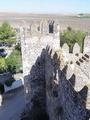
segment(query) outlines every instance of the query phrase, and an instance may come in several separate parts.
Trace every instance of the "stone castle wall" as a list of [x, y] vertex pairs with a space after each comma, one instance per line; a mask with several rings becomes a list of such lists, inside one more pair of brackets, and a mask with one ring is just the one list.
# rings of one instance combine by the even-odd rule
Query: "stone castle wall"
[[67, 68], [66, 67], [61, 70], [60, 67], [61, 62], [60, 59], [60, 54], [59, 54], [49, 47], [47, 45], [47, 48], [42, 50], [41, 54], [38, 57], [35, 63], [32, 67], [30, 73], [26, 76], [23, 77], [25, 78], [23, 79], [28, 80], [28, 84], [30, 85], [28, 89], [29, 89], [28, 94], [29, 94], [28, 98], [27, 98], [29, 102], [27, 105], [30, 112], [29, 113], [29, 118], [31, 119], [38, 120], [42, 119], [49, 120], [66, 120], [64, 119], [71, 120], [79, 120], [88, 119], [89, 115], [88, 116], [88, 111], [86, 108], [86, 99], [88, 91], [88, 87], [87, 86], [83, 86], [82, 89], [77, 92], [74, 88], [77, 85], [75, 77], [77, 77], [73, 74], [68, 80], [66, 77]]
[[[43, 35], [39, 37], [40, 36], [35, 36], [33, 37], [27, 34], [27, 29], [23, 28], [20, 28], [21, 44], [22, 48], [21, 46], [22, 50], [22, 58], [23, 62], [22, 60], [23, 64], [23, 75], [24, 77], [28, 75], [29, 75], [33, 65], [34, 65], [38, 57], [38, 55], [39, 57], [41, 53], [43, 48], [46, 48], [47, 45], [49, 45], [54, 49], [59, 49], [60, 42], [59, 38], [59, 34], [58, 33], [56, 34], [48, 34], [50, 35], [46, 34], [48, 35], [43, 34]], [[27, 104], [29, 101], [28, 97], [30, 97], [30, 95], [28, 93], [30, 91], [29, 87], [30, 88], [29, 84], [30, 85], [28, 80], [25, 80], [25, 91], [27, 94], [26, 97]]]
[[[37, 35], [33, 37], [32, 34], [30, 37], [27, 33], [27, 29], [20, 28], [21, 34], [21, 40], [22, 50], [23, 70], [24, 82], [26, 99], [26, 103], [30, 112], [30, 119], [35, 119], [32, 117], [35, 117], [39, 120], [43, 118], [40, 117], [42, 115], [47, 116], [47, 119], [44, 120], [48, 120], [48, 119], [48, 116], [50, 120], [66, 120], [64, 119], [71, 120], [82, 120], [87, 119], [88, 116], [89, 118], [88, 111], [86, 108], [86, 105], [88, 93], [88, 87], [86, 83], [90, 78], [86, 79], [86, 75], [87, 69], [84, 69], [83, 68], [84, 64], [82, 63], [82, 58], [85, 53], [89, 57], [89, 53], [89, 52], [87, 54], [87, 51], [83, 54], [84, 53], [80, 53], [80, 48], [77, 42], [74, 46], [73, 50], [73, 54], [68, 53], [70, 51], [66, 43], [62, 48], [59, 47], [60, 43], [60, 39], [59, 32], [51, 34], [41, 34], [43, 35], [37, 37]], [[69, 62], [67, 71], [67, 75], [65, 69], [60, 69], [62, 64], [63, 68], [67, 61]], [[87, 58], [85, 59], [89, 67], [90, 65], [89, 58], [88, 59], [88, 63]], [[73, 64], [69, 65], [72, 59]], [[74, 55], [78, 52], [79, 56]], [[77, 61], [79, 61], [80, 65], [77, 64]], [[79, 82], [78, 81], [81, 77], [81, 81]], [[82, 84], [79, 87], [78, 83]], [[85, 55], [83, 61], [84, 63], [85, 57]], [[61, 55], [63, 56], [61, 60]], [[82, 73], [81, 69], [83, 69], [83, 71]], [[89, 97], [88, 100], [89, 102]]]
[[[87, 111], [86, 106], [87, 102], [86, 97], [87, 99], [89, 87], [87, 85], [86, 87], [85, 81], [87, 81], [83, 76], [82, 80], [81, 84], [79, 80], [78, 77], [77, 79], [78, 75], [73, 73], [68, 79], [67, 76], [68, 72], [70, 72], [68, 68], [63, 68], [61, 71], [61, 65], [60, 56], [61, 58], [60, 54], [59, 54], [51, 49], [49, 49], [46, 55], [45, 64], [45, 70], [46, 88], [46, 92], [47, 106], [47, 110], [49, 115], [49, 119], [52, 120], [66, 120], [64, 119], [71, 120], [82, 120], [87, 118]], [[77, 85], [79, 88], [78, 92], [77, 90]], [[79, 82], [81, 85], [82, 86], [79, 86]], [[83, 81], [84, 79], [84, 83]]]

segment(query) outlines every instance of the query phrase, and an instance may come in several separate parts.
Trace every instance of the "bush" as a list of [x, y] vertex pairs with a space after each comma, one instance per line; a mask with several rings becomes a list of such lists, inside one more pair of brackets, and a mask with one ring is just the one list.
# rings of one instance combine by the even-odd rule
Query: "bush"
[[4, 84], [3, 86], [0, 82], [0, 94], [3, 94], [4, 92]]
[[12, 44], [16, 42], [16, 37], [15, 39], [16, 34], [12, 27], [10, 26], [11, 25], [6, 22], [4, 22], [0, 27], [0, 42], [3, 43], [8, 43]]
[[77, 31], [73, 30], [69, 27], [68, 26], [67, 30], [66, 30], [62, 33], [60, 35], [60, 43], [61, 47], [64, 43], [67, 43], [69, 47], [69, 52], [72, 53], [74, 44], [77, 43], [78, 43], [81, 49], [81, 52], [83, 52], [83, 47], [85, 35], [86, 34], [80, 31]]
[[1, 57], [0, 58], [0, 73], [6, 72], [7, 68], [7, 66], [5, 62], [5, 59]]
[[15, 64], [9, 65], [7, 63], [7, 71], [8, 71], [13, 74], [17, 73], [16, 72], [16, 66], [13, 65]]
[[[1, 57], [0, 58], [0, 73], [3, 73], [8, 71], [9, 72], [13, 74], [17, 73], [15, 72], [19, 72], [22, 70], [19, 68], [22, 68], [22, 61], [21, 52], [17, 50], [14, 50], [9, 57], [5, 59]], [[1, 51], [2, 51], [2, 50], [1, 49]]]
[[9, 87], [9, 85], [10, 87], [15, 80], [13, 79], [15, 78], [12, 78], [10, 79], [5, 82], [5, 85]]
[[6, 59], [7, 69], [9, 71], [13, 74], [14, 74], [20, 70], [20, 68], [22, 65], [21, 52], [17, 50], [14, 50], [10, 56]]
[[4, 40], [6, 44], [6, 46], [11, 47], [13, 43], [14, 45], [16, 42], [16, 38], [8, 38], [10, 39], [6, 39]]

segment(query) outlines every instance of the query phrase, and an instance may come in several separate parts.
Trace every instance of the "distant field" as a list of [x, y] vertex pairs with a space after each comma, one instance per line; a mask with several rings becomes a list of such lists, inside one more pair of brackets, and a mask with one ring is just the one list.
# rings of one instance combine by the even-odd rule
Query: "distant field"
[[80, 15], [82, 16], [78, 15], [63, 15], [59, 14], [61, 15], [57, 14], [27, 14], [11, 13], [0, 13], [0, 23], [2, 23], [4, 21], [9, 21], [7, 22], [11, 23], [11, 25], [15, 27], [19, 25], [21, 25], [19, 26], [23, 25], [23, 21], [25, 21], [27, 25], [27, 26], [31, 23], [33, 23], [37, 21], [39, 21], [43, 19], [54, 20], [58, 21], [60, 25], [61, 31], [65, 29], [69, 26], [70, 26], [74, 29], [76, 29], [81, 30], [86, 32], [90, 31], [90, 14]]

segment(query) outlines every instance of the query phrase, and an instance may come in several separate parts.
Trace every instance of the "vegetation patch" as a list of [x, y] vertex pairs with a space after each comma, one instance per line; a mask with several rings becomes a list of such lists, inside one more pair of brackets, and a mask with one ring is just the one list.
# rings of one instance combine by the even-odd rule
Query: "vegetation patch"
[[67, 43], [68, 44], [70, 53], [72, 53], [74, 44], [77, 43], [79, 44], [81, 52], [83, 52], [83, 47], [85, 35], [86, 34], [80, 31], [76, 31], [71, 29], [73, 28], [69, 27], [68, 26], [67, 30], [66, 30], [62, 33], [60, 35], [60, 44], [62, 47], [64, 43]]
[[[21, 57], [21, 45], [19, 44], [18, 43], [15, 47], [15, 48], [9, 57], [5, 59], [5, 58], [0, 57], [0, 73], [1, 73], [8, 72], [6, 71], [13, 73], [11, 74], [15, 74], [15, 73], [20, 71], [21, 66], [22, 68], [22, 64], [21, 60], [22, 62]], [[6, 46], [11, 46], [16, 43], [16, 33], [12, 27], [6, 22], [4, 22], [0, 27], [0, 45], [3, 46], [1, 45], [5, 46], [8, 45]], [[5, 55], [4, 49], [0, 49], [0, 52]]]
[[21, 52], [17, 50], [14, 50], [8, 58], [6, 59], [7, 69], [9, 71], [13, 74], [19, 71], [20, 69], [21, 66], [22, 68], [22, 61]]
[[8, 45], [11, 45], [15, 43], [16, 41], [16, 36], [15, 38], [16, 34], [16, 33], [10, 25], [6, 22], [4, 22], [0, 28], [0, 43], [4, 43]]

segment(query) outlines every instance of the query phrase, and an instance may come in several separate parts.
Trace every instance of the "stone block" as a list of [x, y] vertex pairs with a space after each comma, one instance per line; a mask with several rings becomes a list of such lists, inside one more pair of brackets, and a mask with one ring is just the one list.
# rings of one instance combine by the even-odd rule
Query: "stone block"
[[81, 53], [80, 52], [80, 45], [79, 47], [78, 43], [75, 43], [74, 47], [73, 48], [73, 54]]

